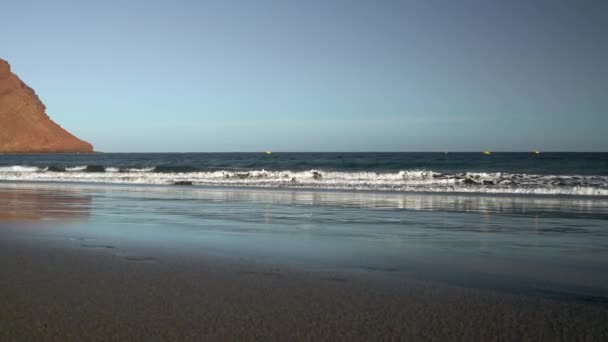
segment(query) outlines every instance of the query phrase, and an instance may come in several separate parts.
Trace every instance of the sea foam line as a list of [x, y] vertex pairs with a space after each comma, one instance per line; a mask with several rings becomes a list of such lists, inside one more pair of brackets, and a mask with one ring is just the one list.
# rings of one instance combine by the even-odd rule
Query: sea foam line
[[190, 172], [155, 172], [155, 167], [141, 168], [97, 167], [83, 166], [66, 168], [62, 171], [52, 171], [48, 168], [21, 166], [0, 167], [0, 180], [11, 181], [81, 182], [98, 183], [141, 184], [242, 186], [272, 188], [335, 189], [423, 192], [443, 192], [564, 195], [608, 196], [608, 176], [546, 175], [536, 175], [474, 172], [447, 174], [424, 170], [407, 170], [390, 173], [325, 171], [321, 170], [295, 171], [286, 170], [278, 171], [256, 170], [235, 172], [226, 170]]

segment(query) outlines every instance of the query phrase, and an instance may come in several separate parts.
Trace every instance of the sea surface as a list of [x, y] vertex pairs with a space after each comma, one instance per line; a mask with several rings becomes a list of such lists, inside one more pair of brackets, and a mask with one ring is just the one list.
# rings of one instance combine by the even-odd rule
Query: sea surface
[[67, 248], [98, 250], [134, 260], [162, 262], [163, 255], [174, 254], [239, 260], [279, 267], [297, 267], [313, 272], [339, 272], [373, 275], [398, 280], [413, 278], [454, 285], [608, 306], [608, 153], [498, 153], [486, 156], [480, 153], [200, 153], [176, 154], [0, 155], [0, 239], [36, 239], [41, 246], [59, 244]]
[[608, 153], [496, 153], [488, 155], [480, 153], [234, 153], [176, 153], [154, 154], [107, 154], [23, 155], [0, 155], [0, 180], [140, 184], [175, 184], [201, 186], [225, 186], [279, 188], [390, 191], [404, 192], [530, 194], [608, 196]]

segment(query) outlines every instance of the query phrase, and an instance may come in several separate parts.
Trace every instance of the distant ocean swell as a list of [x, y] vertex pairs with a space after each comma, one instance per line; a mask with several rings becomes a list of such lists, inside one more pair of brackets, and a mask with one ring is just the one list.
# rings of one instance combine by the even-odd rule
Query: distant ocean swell
[[412, 192], [451, 192], [474, 193], [567, 195], [592, 196], [608, 196], [608, 176], [570, 175], [544, 175], [476, 172], [452, 173], [444, 173], [422, 170], [405, 170], [398, 172], [351, 172], [318, 170], [298, 171], [283, 170], [279, 171], [253, 170], [246, 171], [214, 170], [204, 171], [186, 167], [147, 167], [143, 168], [125, 167], [107, 167], [95, 165], [66, 167], [52, 166], [44, 167], [16, 166], [0, 166], [0, 181], [86, 182], [91, 183], [126, 184], [192, 185], [279, 188], [366, 190]]

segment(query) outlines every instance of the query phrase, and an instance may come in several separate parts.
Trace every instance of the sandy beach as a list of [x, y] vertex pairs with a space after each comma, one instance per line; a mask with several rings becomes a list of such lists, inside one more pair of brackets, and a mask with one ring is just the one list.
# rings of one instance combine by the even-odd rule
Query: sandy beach
[[[599, 341], [608, 339], [608, 309], [603, 272], [603, 202], [529, 199], [307, 192], [86, 185], [5, 183], [0, 188], [0, 341], [133, 340], [448, 340], [475, 341], [510, 340], [546, 341], [569, 340]], [[528, 232], [520, 227], [529, 221], [527, 212], [559, 205], [561, 216], [580, 217], [581, 228], [567, 239], [552, 232], [562, 225], [572, 225], [572, 219], [536, 219]], [[437, 227], [437, 218], [446, 222]], [[480, 213], [471, 208], [484, 208]]]
[[540, 341], [574, 340], [599, 341], [608, 339], [608, 311], [604, 305], [567, 302], [451, 286], [405, 278], [396, 279], [367, 273], [309, 272], [242, 261], [224, 262], [214, 258], [156, 255], [149, 251], [122, 255], [116, 251], [117, 246], [105, 245], [103, 241], [92, 242], [49, 238], [34, 232], [3, 227], [0, 242], [0, 289], [0, 340], [16, 340], [301, 340], [459, 340], [464, 341], [517, 340]]

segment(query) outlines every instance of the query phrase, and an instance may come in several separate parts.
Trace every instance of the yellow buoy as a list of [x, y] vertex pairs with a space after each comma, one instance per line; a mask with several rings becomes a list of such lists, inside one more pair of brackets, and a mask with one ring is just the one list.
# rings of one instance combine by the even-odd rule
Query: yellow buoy
[[264, 152], [269, 155], [272, 154], [272, 153], [273, 152], [269, 151]]
[[492, 153], [489, 151], [484, 151], [483, 154], [485, 155], [489, 155]]
[[540, 151], [538, 150], [534, 150], [533, 153], [536, 154], [540, 154]]

